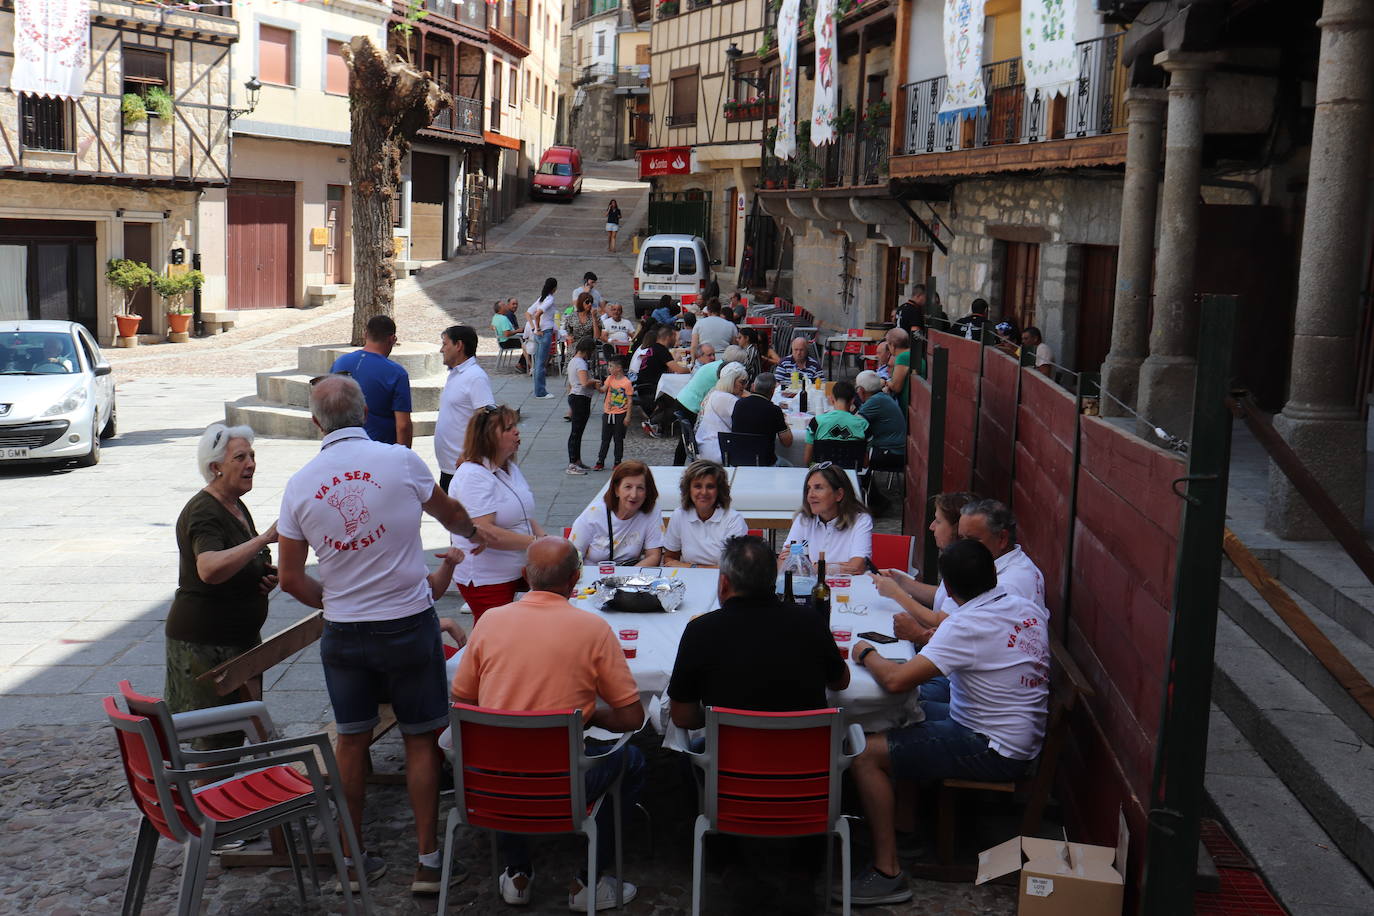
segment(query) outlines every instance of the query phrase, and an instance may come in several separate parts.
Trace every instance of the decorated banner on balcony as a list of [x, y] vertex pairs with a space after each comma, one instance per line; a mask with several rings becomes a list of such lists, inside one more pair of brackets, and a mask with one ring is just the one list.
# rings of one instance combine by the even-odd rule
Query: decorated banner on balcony
[[1077, 70], [1073, 31], [1077, 10], [1077, 0], [1022, 0], [1021, 19], [1022, 28], [1021, 49], [1025, 79], [1025, 90], [1028, 96], [1040, 89], [1042, 99], [1047, 99], [1057, 94], [1068, 95], [1077, 76]]
[[799, 0], [783, 0], [777, 22], [777, 36], [779, 44], [780, 93], [777, 133], [774, 150], [776, 157], [785, 160], [792, 158], [796, 153], [797, 99], [797, 37], [799, 22]]
[[9, 88], [14, 92], [77, 99], [82, 96], [89, 67], [89, 37], [90, 27], [89, 0], [15, 0], [15, 57]]
[[811, 121], [811, 138], [814, 145], [819, 146], [835, 139], [834, 122], [838, 109], [837, 67], [838, 63], [835, 35], [835, 20], [836, 0], [818, 0], [814, 19], [815, 53], [816, 67], [815, 72], [813, 110]]
[[984, 25], [984, 0], [945, 0], [943, 23], [943, 35], [946, 70], [946, 88], [938, 113], [941, 121], [975, 113], [986, 105], [982, 71]]

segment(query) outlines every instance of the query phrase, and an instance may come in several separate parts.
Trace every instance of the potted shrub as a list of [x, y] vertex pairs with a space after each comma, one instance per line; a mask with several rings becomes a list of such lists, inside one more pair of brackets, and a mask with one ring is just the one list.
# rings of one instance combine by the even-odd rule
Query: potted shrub
[[200, 270], [191, 270], [177, 275], [155, 275], [151, 282], [154, 291], [163, 299], [167, 315], [170, 334], [187, 334], [191, 316], [190, 305], [186, 303], [186, 294], [202, 286], [205, 281], [205, 275]]
[[761, 42], [756, 52], [756, 56], [761, 58], [765, 56], [772, 50], [774, 41], [774, 32], [772, 28], [766, 28], [763, 33]]
[[121, 293], [119, 309], [114, 316], [118, 331], [118, 336], [124, 338], [136, 337], [141, 316], [131, 311], [132, 302], [138, 291], [150, 285], [156, 274], [146, 263], [125, 259], [111, 259], [107, 264], [106, 280]]
[[125, 93], [121, 100], [121, 110], [124, 128], [131, 128], [147, 119], [147, 108], [142, 96], [134, 93]]
[[170, 120], [173, 113], [173, 98], [164, 88], [157, 86], [151, 86], [143, 97], [146, 110], [159, 118], [165, 120]]
[[677, 15], [679, 11], [679, 0], [659, 0], [657, 8], [659, 18], [665, 18]]
[[736, 116], [739, 108], [739, 104], [737, 100], [733, 98], [729, 98], [725, 102], [723, 107], [726, 120], [731, 121], [736, 120]]

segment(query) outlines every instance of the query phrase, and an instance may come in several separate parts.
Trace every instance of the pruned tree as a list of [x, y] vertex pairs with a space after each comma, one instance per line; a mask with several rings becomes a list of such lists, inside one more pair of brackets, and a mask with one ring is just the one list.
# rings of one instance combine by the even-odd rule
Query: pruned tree
[[395, 252], [392, 229], [392, 202], [401, 184], [401, 167], [415, 135], [453, 102], [452, 97], [426, 74], [401, 57], [377, 47], [368, 36], [355, 36], [343, 49], [350, 76], [352, 223], [354, 239], [354, 299], [352, 345], [362, 345], [366, 323], [374, 315], [394, 315]]

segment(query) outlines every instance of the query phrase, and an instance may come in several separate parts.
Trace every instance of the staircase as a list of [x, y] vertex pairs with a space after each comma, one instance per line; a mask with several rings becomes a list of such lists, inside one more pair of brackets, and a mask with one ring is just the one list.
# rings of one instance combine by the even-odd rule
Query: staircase
[[[226, 422], [230, 425], [249, 425], [259, 436], [284, 438], [317, 439], [322, 437], [313, 423], [309, 411], [310, 378], [328, 374], [336, 358], [359, 348], [343, 345], [319, 345], [298, 347], [298, 365], [291, 369], [258, 371], [256, 379], [257, 394], [225, 404]], [[437, 347], [417, 344], [395, 346], [390, 358], [404, 367], [410, 375], [414, 436], [432, 436], [441, 394], [447, 373]]]
[[[1220, 592], [1211, 729], [1206, 791], [1281, 901], [1293, 915], [1374, 913], [1374, 732], [1374, 720], [1358, 706], [1244, 578], [1226, 562]], [[1280, 546], [1254, 552], [1309, 617], [1366, 677], [1374, 681], [1374, 587], [1334, 544]]]

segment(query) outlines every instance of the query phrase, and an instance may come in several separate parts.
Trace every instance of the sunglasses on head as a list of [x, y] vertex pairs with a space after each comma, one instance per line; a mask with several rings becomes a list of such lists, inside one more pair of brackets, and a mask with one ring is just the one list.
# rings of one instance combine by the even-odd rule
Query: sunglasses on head
[[318, 376], [311, 379], [309, 383], [312, 388], [325, 379], [334, 376], [351, 377], [352, 373], [349, 371], [341, 371]]

